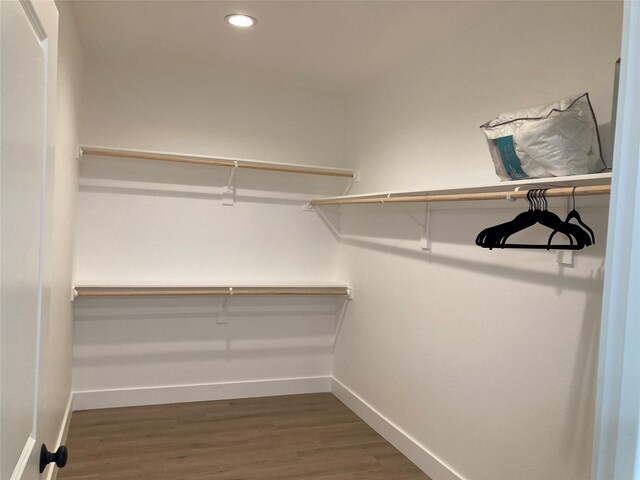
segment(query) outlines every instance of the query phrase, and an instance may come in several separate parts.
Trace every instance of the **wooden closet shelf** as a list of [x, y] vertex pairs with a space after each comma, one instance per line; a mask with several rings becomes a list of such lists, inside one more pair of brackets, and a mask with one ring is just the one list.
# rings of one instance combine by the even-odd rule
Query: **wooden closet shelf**
[[330, 287], [324, 286], [316, 287], [199, 287], [83, 287], [74, 287], [74, 296], [81, 297], [167, 297], [190, 296], [338, 296], [351, 297], [351, 289], [345, 286], [337, 287]]
[[[610, 172], [603, 174], [587, 175], [572, 177], [558, 177], [547, 179], [534, 179], [526, 181], [510, 182], [492, 186], [466, 187], [468, 188], [430, 190], [421, 192], [394, 192], [333, 197], [312, 200], [309, 205], [313, 206], [338, 205], [376, 204], [436, 202], [471, 201], [510, 199], [519, 199], [527, 197], [527, 193], [530, 188], [546, 188], [546, 198], [560, 197], [602, 195], [610, 195], [611, 188], [610, 184], [611, 178]], [[588, 183], [590, 179], [594, 184]]]
[[283, 163], [221, 157], [214, 157], [186, 154], [160, 152], [87, 146], [79, 146], [79, 157], [86, 156], [96, 156], [151, 161], [172, 162], [177, 163], [224, 167], [268, 171], [274, 172], [302, 174], [356, 179], [358, 173], [352, 170], [337, 168]]

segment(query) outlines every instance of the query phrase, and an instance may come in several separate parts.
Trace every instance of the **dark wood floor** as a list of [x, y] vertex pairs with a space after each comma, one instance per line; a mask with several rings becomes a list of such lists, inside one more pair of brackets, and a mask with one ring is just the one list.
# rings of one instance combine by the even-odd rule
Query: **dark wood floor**
[[67, 442], [69, 457], [67, 466], [58, 473], [61, 480], [175, 480], [179, 479], [262, 480], [308, 479], [319, 480], [411, 480], [415, 479], [428, 480], [427, 476], [354, 414], [330, 393], [273, 397], [83, 411], [74, 412]]

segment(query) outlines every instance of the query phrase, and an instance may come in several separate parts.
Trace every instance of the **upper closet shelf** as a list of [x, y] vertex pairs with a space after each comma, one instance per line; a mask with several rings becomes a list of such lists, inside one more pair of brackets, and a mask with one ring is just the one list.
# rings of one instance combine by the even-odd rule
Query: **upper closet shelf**
[[406, 203], [488, 200], [526, 198], [528, 188], [547, 188], [546, 197], [560, 197], [594, 195], [605, 195], [610, 194], [611, 172], [594, 174], [522, 180], [475, 186], [450, 188], [442, 188], [417, 191], [394, 191], [330, 197], [312, 200], [308, 205], [313, 206], [369, 204]]
[[347, 169], [296, 164], [281, 163], [223, 157], [213, 157], [198, 155], [137, 150], [88, 146], [79, 146], [79, 158], [86, 156], [103, 157], [109, 157], [150, 161], [170, 162], [188, 164], [258, 170], [285, 173], [289, 173], [335, 177], [348, 178], [352, 180], [357, 180], [357, 172]]

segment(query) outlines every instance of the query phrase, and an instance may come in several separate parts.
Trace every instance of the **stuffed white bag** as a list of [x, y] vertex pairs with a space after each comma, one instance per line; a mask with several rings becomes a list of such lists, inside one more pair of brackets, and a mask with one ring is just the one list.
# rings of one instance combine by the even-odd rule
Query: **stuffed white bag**
[[549, 105], [539, 106], [508, 113], [504, 113], [480, 127], [486, 135], [497, 175], [503, 180], [513, 180], [585, 174], [597, 172], [606, 168], [602, 156], [599, 134], [594, 113], [589, 100], [588, 93], [566, 98]]

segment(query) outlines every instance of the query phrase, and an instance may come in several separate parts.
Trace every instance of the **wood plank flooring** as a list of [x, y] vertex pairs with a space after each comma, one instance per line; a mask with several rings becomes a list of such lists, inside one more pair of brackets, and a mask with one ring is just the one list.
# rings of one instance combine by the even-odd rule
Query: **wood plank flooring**
[[59, 480], [175, 480], [179, 479], [200, 480], [271, 480], [302, 479], [325, 480], [430, 480], [427, 476], [330, 393], [272, 397], [83, 411], [74, 412], [67, 442], [69, 457], [67, 466], [59, 471]]

